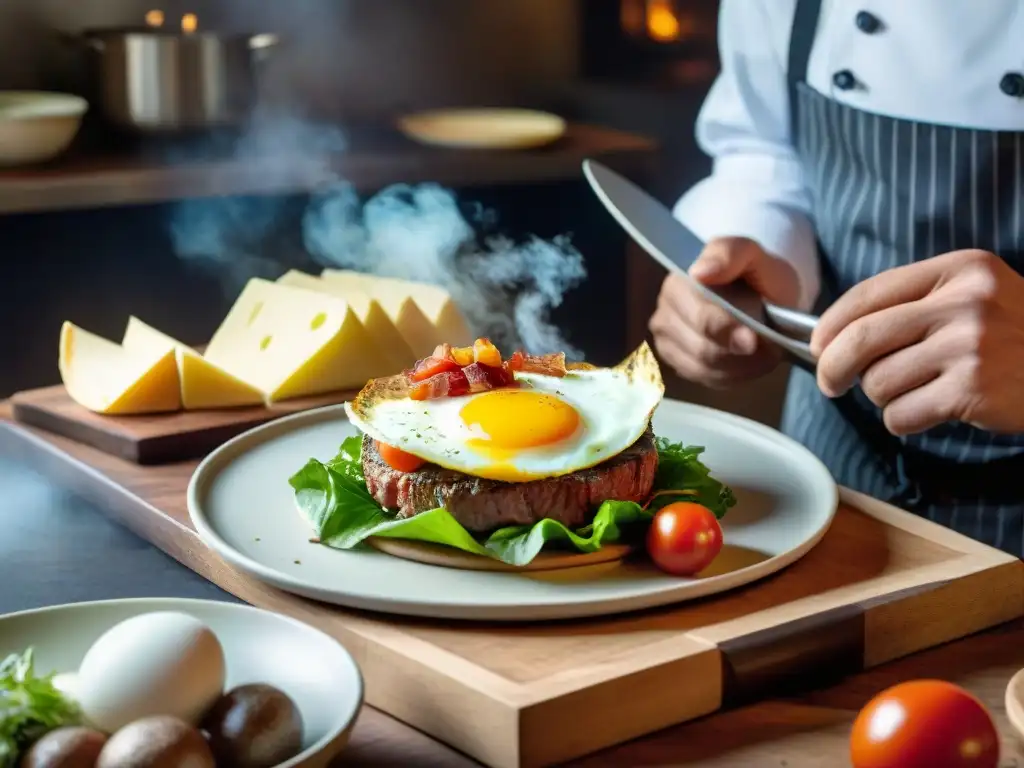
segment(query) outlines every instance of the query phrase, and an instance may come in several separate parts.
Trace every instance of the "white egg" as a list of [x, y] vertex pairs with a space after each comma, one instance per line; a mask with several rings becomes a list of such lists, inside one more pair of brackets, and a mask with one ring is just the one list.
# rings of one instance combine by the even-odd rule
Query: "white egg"
[[522, 386], [460, 396], [418, 401], [395, 396], [393, 382], [372, 382], [345, 408], [353, 424], [374, 439], [392, 445], [435, 464], [481, 478], [518, 482], [563, 475], [598, 464], [628, 449], [645, 431], [663, 395], [664, 387], [655, 357], [646, 343], [617, 367], [569, 371], [565, 377], [520, 373], [515, 376]]
[[195, 725], [223, 691], [225, 680], [225, 658], [220, 642], [209, 628], [194, 617], [179, 612], [155, 612], [135, 616], [112, 627], [91, 646], [80, 666], [75, 687], [78, 701], [87, 720], [110, 734], [130, 722], [149, 716], [170, 715]]

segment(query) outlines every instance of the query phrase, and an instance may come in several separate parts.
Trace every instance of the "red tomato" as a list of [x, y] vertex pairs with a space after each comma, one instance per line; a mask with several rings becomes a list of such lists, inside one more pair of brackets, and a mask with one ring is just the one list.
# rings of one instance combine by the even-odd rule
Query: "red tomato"
[[723, 534], [717, 518], [708, 508], [692, 502], [677, 502], [665, 506], [655, 514], [647, 536], [647, 549], [651, 558], [660, 569], [671, 574], [681, 576], [692, 576], [705, 568], [718, 556], [723, 544]]
[[918, 680], [897, 685], [880, 693], [863, 708], [855, 721], [851, 735], [851, 758], [854, 768], [996, 768], [999, 762], [999, 737], [992, 719], [984, 706], [972, 695], [954, 684], [937, 680]]
[[418, 469], [426, 463], [423, 459], [404, 451], [398, 448], [376, 440], [376, 446], [381, 457], [390, 467], [401, 472], [412, 472]]

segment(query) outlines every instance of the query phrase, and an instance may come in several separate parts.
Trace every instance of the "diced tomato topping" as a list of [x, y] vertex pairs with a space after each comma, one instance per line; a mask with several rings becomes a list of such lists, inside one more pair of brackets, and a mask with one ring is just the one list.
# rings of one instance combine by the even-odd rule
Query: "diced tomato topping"
[[474, 393], [505, 387], [515, 386], [516, 382], [512, 373], [500, 366], [490, 366], [480, 363], [474, 363], [463, 369], [469, 383], [470, 391]]
[[426, 379], [414, 382], [409, 395], [411, 399], [419, 401], [444, 397], [454, 397], [469, 393], [470, 389], [467, 377], [462, 369], [457, 368], [453, 370], [448, 370], [440, 372]]
[[454, 360], [462, 367], [468, 366], [474, 362], [474, 348], [470, 346], [468, 347], [456, 347], [451, 349], [451, 354]]
[[490, 340], [486, 338], [480, 338], [475, 341], [473, 346], [474, 362], [493, 367], [501, 366], [502, 362], [501, 356], [498, 350]]
[[437, 375], [447, 372], [456, 372], [460, 370], [459, 364], [454, 359], [431, 356], [417, 362], [412, 370], [408, 372], [408, 376], [411, 382], [423, 382]]
[[564, 377], [567, 371], [564, 353], [559, 352], [546, 355], [532, 356], [534, 355], [525, 355], [523, 361], [521, 369], [523, 372], [560, 377]]
[[378, 452], [385, 463], [392, 468], [401, 472], [412, 472], [418, 469], [426, 463], [423, 459], [394, 446], [378, 441], [374, 441]]
[[503, 365], [507, 372], [513, 372], [522, 370], [525, 358], [523, 351], [516, 351], [507, 359]]

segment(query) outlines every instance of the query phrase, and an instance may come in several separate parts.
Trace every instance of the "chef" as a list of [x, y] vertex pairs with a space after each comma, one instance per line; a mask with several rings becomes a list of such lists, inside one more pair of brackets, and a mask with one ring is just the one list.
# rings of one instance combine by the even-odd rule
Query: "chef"
[[[1015, 555], [1024, 556], [1024, 42], [1024, 0], [721, 0], [719, 36], [722, 67], [697, 120], [698, 143], [714, 160], [713, 172], [680, 199], [675, 214], [708, 244], [691, 274], [709, 286], [744, 279], [771, 301], [823, 313], [810, 345], [818, 360], [817, 374], [792, 371], [781, 428], [820, 457], [840, 483], [891, 502]], [[713, 388], [765, 375], [780, 361], [776, 350], [699, 296], [678, 277], [666, 279], [650, 324], [659, 354], [682, 376]]]

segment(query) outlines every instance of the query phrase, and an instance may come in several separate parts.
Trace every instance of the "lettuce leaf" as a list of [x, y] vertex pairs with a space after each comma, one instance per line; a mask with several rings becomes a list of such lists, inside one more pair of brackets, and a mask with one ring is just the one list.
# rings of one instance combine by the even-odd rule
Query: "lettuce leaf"
[[596, 551], [605, 544], [640, 539], [655, 511], [673, 501], [690, 500], [706, 506], [720, 519], [735, 502], [731, 489], [714, 479], [699, 458], [704, 449], [658, 438], [659, 466], [654, 485], [655, 494], [646, 509], [630, 501], [606, 501], [598, 508], [591, 524], [573, 531], [554, 519], [544, 519], [533, 525], [508, 527], [495, 531], [484, 541], [479, 541], [442, 507], [407, 518], [400, 518], [380, 506], [367, 491], [360, 461], [361, 437], [353, 436], [344, 441], [336, 457], [324, 463], [313, 459], [289, 479], [300, 511], [313, 528], [318, 542], [338, 549], [351, 549], [373, 536], [422, 541], [453, 547], [474, 554], [491, 557], [516, 566], [527, 565], [547, 546], [587, 553]]

